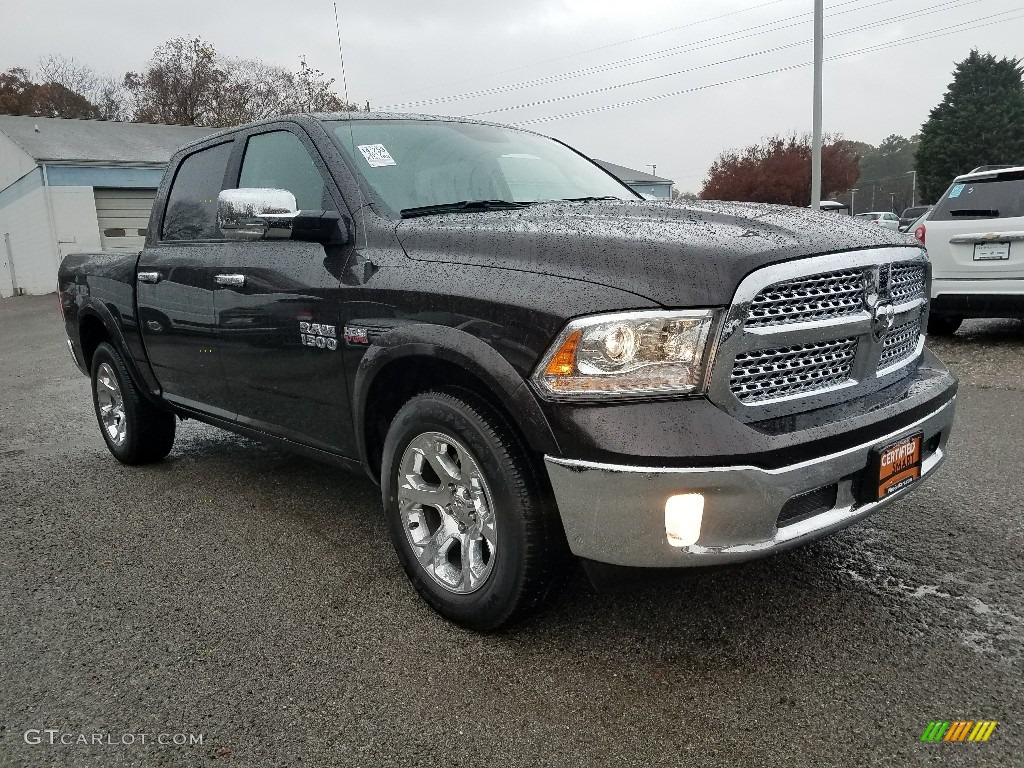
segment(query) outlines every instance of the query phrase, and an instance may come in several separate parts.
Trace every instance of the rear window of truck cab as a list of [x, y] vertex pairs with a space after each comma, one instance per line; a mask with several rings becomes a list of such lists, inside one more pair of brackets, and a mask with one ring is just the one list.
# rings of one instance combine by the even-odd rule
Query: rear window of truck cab
[[223, 184], [227, 163], [233, 147], [233, 140], [197, 151], [185, 157], [178, 167], [170, 189], [161, 234], [163, 240], [173, 241], [180, 240], [184, 241], [214, 239], [220, 236], [217, 220], [217, 200]]

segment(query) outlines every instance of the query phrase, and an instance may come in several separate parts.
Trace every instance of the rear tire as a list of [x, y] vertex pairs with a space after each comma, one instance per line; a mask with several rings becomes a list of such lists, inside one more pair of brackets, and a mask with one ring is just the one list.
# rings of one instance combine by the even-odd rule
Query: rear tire
[[108, 342], [99, 343], [93, 355], [91, 375], [94, 408], [103, 438], [112, 455], [124, 464], [135, 465], [158, 461], [169, 453], [174, 443], [176, 427], [175, 415], [150, 403], [135, 385], [119, 352]]
[[384, 444], [381, 475], [382, 495], [390, 533], [403, 568], [415, 589], [441, 615], [462, 626], [481, 631], [495, 630], [523, 619], [540, 606], [563, 575], [568, 558], [565, 536], [541, 468], [503, 417], [486, 402], [463, 390], [424, 393], [409, 400], [393, 419]]
[[933, 315], [929, 316], [927, 328], [928, 334], [940, 336], [950, 336], [954, 335], [962, 323], [964, 318], [962, 316], [950, 315]]

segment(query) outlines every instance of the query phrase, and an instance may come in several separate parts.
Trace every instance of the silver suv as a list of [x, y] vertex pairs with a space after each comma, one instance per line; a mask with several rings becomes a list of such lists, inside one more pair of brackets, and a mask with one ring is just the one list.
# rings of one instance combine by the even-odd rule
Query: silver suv
[[978, 170], [957, 177], [930, 213], [914, 228], [914, 236], [926, 246], [932, 265], [931, 309], [928, 326], [929, 334], [952, 335], [966, 317], [1024, 317], [1024, 165], [1005, 168]]

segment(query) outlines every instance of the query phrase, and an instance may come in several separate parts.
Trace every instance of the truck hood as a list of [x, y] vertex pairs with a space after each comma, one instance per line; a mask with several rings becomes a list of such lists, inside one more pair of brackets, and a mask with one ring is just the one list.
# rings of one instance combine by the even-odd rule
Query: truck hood
[[397, 226], [397, 236], [409, 256], [414, 259], [534, 272], [591, 282], [625, 290], [668, 307], [720, 306], [729, 304], [735, 289], [746, 274], [767, 264], [832, 252], [898, 245], [914, 247], [914, 242], [907, 236], [843, 216], [787, 206], [706, 201], [676, 203], [603, 201], [590, 203], [545, 203], [510, 211], [464, 212], [404, 219]]

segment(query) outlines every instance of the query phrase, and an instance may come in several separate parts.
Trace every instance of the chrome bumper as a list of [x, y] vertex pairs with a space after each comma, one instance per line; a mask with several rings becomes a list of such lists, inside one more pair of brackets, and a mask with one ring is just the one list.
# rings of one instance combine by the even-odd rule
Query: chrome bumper
[[[923, 457], [922, 480], [930, 475], [942, 464], [955, 410], [955, 397], [940, 408], [911, 425], [873, 441], [810, 461], [770, 470], [749, 466], [733, 466], [702, 468], [659, 468], [609, 465], [545, 456], [545, 462], [571, 550], [578, 556], [615, 565], [647, 567], [695, 566], [752, 559], [823, 537], [864, 518], [918, 486], [919, 482], [881, 501], [861, 502], [855, 498], [854, 483], [867, 467], [871, 450], [922, 430], [925, 444], [940, 434], [937, 448]], [[665, 502], [669, 496], [682, 493], [701, 493], [706, 497], [699, 539], [693, 546], [675, 547], [668, 543], [665, 527]], [[776, 524], [784, 505], [793, 497], [837, 483], [836, 505], [807, 518], [781, 526]]]

